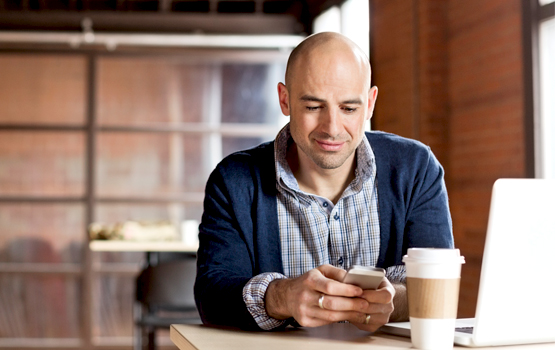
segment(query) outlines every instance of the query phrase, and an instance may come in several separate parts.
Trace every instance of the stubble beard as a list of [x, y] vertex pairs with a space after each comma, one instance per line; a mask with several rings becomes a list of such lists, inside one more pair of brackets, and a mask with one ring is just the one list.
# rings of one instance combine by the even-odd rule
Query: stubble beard
[[350, 156], [354, 153], [354, 149], [352, 150], [345, 150], [338, 152], [334, 152], [318, 151], [309, 146], [307, 147], [301, 144], [297, 144], [301, 151], [309, 158], [319, 167], [323, 169], [329, 170], [336, 169], [342, 166]]

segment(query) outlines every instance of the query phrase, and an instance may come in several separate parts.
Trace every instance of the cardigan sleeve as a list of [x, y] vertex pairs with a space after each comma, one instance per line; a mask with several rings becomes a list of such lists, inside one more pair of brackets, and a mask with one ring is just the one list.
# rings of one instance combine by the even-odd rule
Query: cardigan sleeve
[[[197, 273], [195, 285], [195, 300], [203, 323], [239, 327], [245, 329], [260, 329], [248, 311], [243, 300], [243, 289], [245, 285], [253, 276], [253, 243], [252, 238], [245, 236], [245, 232], [252, 232], [252, 222], [250, 218], [249, 198], [252, 194], [252, 188], [244, 187], [239, 178], [248, 174], [248, 169], [236, 166], [227, 166], [220, 164], [210, 176], [206, 186], [204, 204], [204, 211], [201, 224], [199, 228], [199, 248], [197, 256]], [[240, 193], [230, 193], [237, 187]]]
[[235, 153], [223, 159], [210, 176], [205, 189], [204, 211], [199, 231], [199, 248], [197, 258], [197, 274], [195, 286], [195, 299], [201, 318], [205, 324], [225, 325], [251, 330], [261, 329], [247, 308], [243, 291], [245, 286], [250, 279], [264, 272], [283, 273], [275, 192], [274, 147], [272, 142], [268, 142], [251, 149]]
[[426, 147], [426, 154], [423, 158], [420, 170], [416, 173], [409, 204], [407, 207], [407, 216], [405, 230], [406, 248], [415, 247], [448, 248], [453, 248], [454, 244], [453, 239], [451, 218], [449, 208], [447, 192], [444, 180], [444, 172], [442, 167], [436, 158], [428, 147]]
[[402, 258], [408, 248], [417, 247], [451, 248], [454, 246], [451, 219], [443, 169], [429, 147], [417, 141], [404, 138], [395, 135], [379, 132], [374, 132], [367, 135], [375, 154], [377, 165], [378, 194], [380, 218], [380, 254], [377, 265], [386, 268], [391, 266], [402, 265]]

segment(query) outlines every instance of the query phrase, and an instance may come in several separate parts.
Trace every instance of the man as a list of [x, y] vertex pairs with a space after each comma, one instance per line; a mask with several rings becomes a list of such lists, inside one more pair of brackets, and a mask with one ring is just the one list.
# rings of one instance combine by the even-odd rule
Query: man
[[[390, 320], [407, 320], [404, 267], [401, 260], [408, 247], [453, 247], [452, 229], [442, 169], [429, 148], [415, 141], [380, 132], [364, 133], [364, 126], [371, 117], [377, 96], [377, 88], [370, 85], [370, 66], [367, 58], [355, 44], [340, 34], [322, 33], [308, 37], [292, 52], [287, 65], [285, 84], [278, 84], [279, 102], [283, 113], [290, 116], [290, 122], [277, 136], [275, 141], [229, 156], [218, 165], [208, 180], [201, 227], [195, 297], [203, 322], [252, 329], [274, 329], [288, 325], [317, 326], [345, 320], [371, 333]], [[383, 267], [388, 272], [378, 290], [366, 290], [341, 282], [348, 267], [354, 264]]]

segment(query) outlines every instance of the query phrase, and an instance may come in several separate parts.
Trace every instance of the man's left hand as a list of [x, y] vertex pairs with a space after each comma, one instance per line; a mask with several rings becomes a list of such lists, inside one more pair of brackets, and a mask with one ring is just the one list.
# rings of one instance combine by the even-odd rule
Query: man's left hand
[[390, 317], [394, 310], [394, 305], [393, 301], [396, 293], [395, 289], [391, 283], [385, 277], [384, 279], [376, 290], [364, 290], [363, 295], [360, 297], [368, 301], [368, 306], [363, 310], [359, 310], [367, 315], [368, 323], [353, 323], [357, 328], [371, 332], [374, 332], [382, 326], [389, 322]]

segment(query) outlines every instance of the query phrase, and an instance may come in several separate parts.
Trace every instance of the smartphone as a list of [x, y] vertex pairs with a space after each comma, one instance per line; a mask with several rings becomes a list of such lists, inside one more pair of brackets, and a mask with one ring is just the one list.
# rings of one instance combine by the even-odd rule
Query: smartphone
[[345, 283], [357, 285], [363, 289], [377, 289], [380, 284], [385, 276], [385, 270], [381, 268], [356, 265], [354, 265], [349, 268], [345, 277], [343, 281]]

